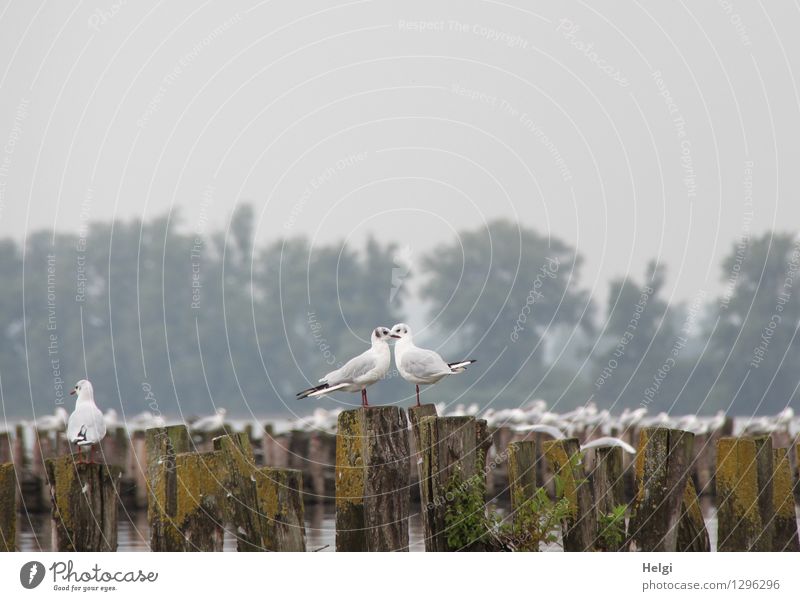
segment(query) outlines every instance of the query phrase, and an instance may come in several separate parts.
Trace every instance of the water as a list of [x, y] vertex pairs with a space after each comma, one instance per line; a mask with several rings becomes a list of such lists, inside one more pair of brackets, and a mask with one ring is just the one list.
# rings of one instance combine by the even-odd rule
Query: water
[[[306, 544], [309, 551], [319, 550], [328, 552], [335, 550], [335, 506], [328, 504], [309, 504], [305, 506], [306, 522]], [[118, 527], [118, 551], [149, 551], [149, 530], [146, 510], [129, 511], [120, 508]], [[40, 514], [19, 514], [17, 526], [18, 545], [21, 551], [50, 551], [52, 542], [50, 514]], [[412, 509], [409, 532], [410, 540], [410, 551], [424, 551], [424, 542], [419, 506]], [[226, 529], [224, 535], [223, 551], [236, 551], [236, 536], [234, 531]]]
[[[309, 551], [318, 550], [328, 552], [335, 550], [335, 507], [330, 504], [309, 504], [305, 506], [306, 522], [306, 544]], [[121, 509], [119, 514], [118, 537], [118, 551], [149, 551], [149, 530], [146, 511], [142, 510], [131, 512]], [[18, 519], [18, 543], [21, 551], [51, 551], [51, 523], [49, 514], [19, 514]], [[409, 531], [410, 551], [424, 551], [424, 539], [419, 504], [412, 504]], [[717, 539], [717, 524], [715, 508], [704, 498], [703, 509], [712, 551], [716, 549]], [[226, 528], [224, 538], [224, 551], [236, 551], [236, 537], [233, 531]], [[558, 544], [544, 550], [560, 551]]]

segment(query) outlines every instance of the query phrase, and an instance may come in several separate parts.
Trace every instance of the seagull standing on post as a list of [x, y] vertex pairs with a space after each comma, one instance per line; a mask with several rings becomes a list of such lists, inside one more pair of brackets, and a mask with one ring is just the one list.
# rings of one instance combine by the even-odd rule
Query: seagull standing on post
[[67, 424], [67, 438], [69, 442], [78, 446], [79, 454], [82, 460], [82, 449], [88, 446], [90, 450], [90, 463], [93, 463], [94, 446], [102, 440], [106, 434], [106, 426], [103, 414], [95, 404], [92, 383], [85, 379], [78, 382], [69, 394], [77, 396], [75, 409], [69, 417]]
[[419, 348], [414, 343], [410, 327], [403, 323], [394, 325], [391, 331], [391, 337], [397, 339], [395, 346], [395, 364], [401, 376], [406, 380], [416, 385], [416, 394], [417, 406], [420, 406], [419, 385], [434, 384], [446, 376], [463, 372], [469, 364], [476, 363], [476, 360], [467, 360], [451, 363], [446, 363], [439, 354], [432, 350]]
[[371, 334], [371, 348], [356, 357], [351, 359], [340, 368], [329, 373], [319, 380], [322, 384], [307, 389], [297, 393], [297, 399], [320, 396], [338, 390], [353, 392], [361, 391], [362, 397], [362, 406], [368, 406], [366, 388], [383, 378], [388, 371], [391, 359], [391, 353], [388, 343], [390, 332], [387, 327], [376, 327]]

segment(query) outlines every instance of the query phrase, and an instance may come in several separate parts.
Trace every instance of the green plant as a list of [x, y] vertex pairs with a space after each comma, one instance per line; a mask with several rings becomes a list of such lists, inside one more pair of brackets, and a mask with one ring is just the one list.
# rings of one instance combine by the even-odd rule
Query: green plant
[[485, 484], [482, 477], [474, 476], [466, 481], [463, 480], [459, 466], [448, 481], [445, 492], [447, 503], [445, 511], [445, 522], [448, 546], [452, 549], [464, 549], [484, 544], [489, 534], [494, 529], [495, 517], [494, 512], [488, 510], [484, 500], [485, 494]]
[[616, 551], [620, 549], [625, 541], [626, 535], [625, 514], [627, 506], [623, 504], [615, 506], [609, 513], [599, 513], [598, 518], [598, 534], [596, 545], [600, 550], [607, 551]]
[[[538, 551], [541, 543], [552, 544], [558, 541], [557, 530], [562, 521], [570, 515], [572, 508], [568, 499], [562, 495], [557, 497], [556, 501], [551, 500], [544, 488], [537, 488], [532, 497], [528, 499], [515, 499], [514, 507], [513, 524], [510, 529], [510, 542], [515, 550], [526, 551]], [[556, 481], [557, 490], [560, 484]], [[563, 493], [563, 483], [561, 487]]]

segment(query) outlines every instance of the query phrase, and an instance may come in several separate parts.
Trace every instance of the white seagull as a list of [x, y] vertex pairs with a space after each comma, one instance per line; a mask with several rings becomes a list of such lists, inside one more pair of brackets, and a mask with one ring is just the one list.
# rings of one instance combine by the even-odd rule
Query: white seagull
[[87, 445], [90, 449], [90, 462], [93, 462], [94, 445], [98, 444], [106, 434], [106, 426], [103, 414], [94, 402], [92, 383], [85, 379], [78, 382], [69, 394], [73, 395], [77, 394], [76, 406], [67, 423], [67, 437], [70, 443], [78, 445], [79, 455]]
[[401, 376], [406, 380], [416, 385], [417, 406], [420, 406], [419, 391], [419, 385], [434, 384], [446, 376], [463, 372], [468, 365], [477, 362], [473, 360], [467, 360], [451, 363], [446, 363], [439, 354], [432, 350], [419, 348], [414, 344], [411, 329], [404, 322], [394, 325], [391, 331], [391, 337], [397, 339], [395, 346], [395, 364]]
[[388, 343], [390, 332], [388, 328], [380, 326], [374, 329], [371, 335], [371, 348], [346, 362], [342, 367], [329, 373], [319, 380], [322, 384], [307, 389], [297, 393], [297, 399], [320, 396], [338, 390], [353, 392], [361, 391], [362, 397], [362, 406], [368, 406], [366, 388], [383, 378], [387, 373], [390, 365], [391, 355]]

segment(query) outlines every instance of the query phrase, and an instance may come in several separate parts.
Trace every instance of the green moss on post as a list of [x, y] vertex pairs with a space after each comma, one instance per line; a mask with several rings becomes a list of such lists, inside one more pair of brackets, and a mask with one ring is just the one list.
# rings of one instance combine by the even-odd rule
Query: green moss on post
[[716, 494], [718, 509], [718, 551], [768, 551], [772, 549], [774, 526], [774, 506], [772, 500], [772, 458], [771, 439], [765, 438], [720, 438], [717, 447]]
[[258, 507], [262, 522], [262, 541], [266, 551], [301, 552], [306, 550], [305, 537], [303, 495], [303, 475], [299, 470], [265, 467], [255, 472]]
[[0, 552], [12, 552], [16, 550], [16, 517], [17, 513], [16, 509], [17, 487], [16, 475], [13, 463], [0, 464]]
[[145, 442], [148, 520], [150, 528], [150, 547], [152, 551], [181, 551], [184, 547], [183, 536], [173, 522], [177, 509], [177, 487], [176, 455], [189, 452], [189, 436], [185, 425], [172, 426], [148, 429], [145, 433]]
[[681, 430], [662, 428], [644, 428], [640, 432], [638, 450], [635, 463], [637, 492], [634, 503], [634, 512], [629, 529], [631, 538], [636, 550], [672, 552], [677, 550], [679, 525], [682, 505], [692, 463], [694, 434]]
[[797, 519], [793, 494], [791, 467], [787, 448], [778, 448], [773, 450], [774, 456], [773, 496], [775, 529], [772, 550], [780, 552], [787, 551], [796, 552], [800, 551], [800, 541], [798, 541], [798, 534]]
[[405, 413], [400, 407], [366, 407], [342, 412], [338, 419], [336, 466], [336, 549], [344, 551], [408, 551], [409, 487], [409, 462], [408, 425]]
[[78, 464], [76, 456], [69, 455], [47, 460], [47, 466], [52, 502], [52, 516], [54, 537], [53, 544], [55, 551], [117, 551], [117, 528], [118, 502], [117, 487], [122, 470], [118, 467], [101, 464]]
[[543, 446], [544, 454], [552, 468], [556, 478], [561, 480], [563, 488], [563, 495], [570, 503], [571, 515], [562, 524], [563, 551], [572, 552], [593, 551], [597, 534], [597, 518], [590, 484], [586, 476], [581, 456], [579, 439], [573, 438], [545, 442]]
[[425, 544], [426, 551], [451, 551], [447, 541], [446, 523], [445, 517], [449, 501], [447, 495], [450, 480], [456, 473], [464, 485], [485, 487], [485, 474], [480, 469], [481, 462], [478, 451], [481, 447], [481, 442], [479, 428], [474, 417], [426, 417], [419, 420], [420, 434], [420, 450], [423, 459], [420, 486]]
[[175, 456], [175, 467], [177, 483], [176, 510], [172, 522], [181, 536], [183, 551], [222, 551], [223, 547], [225, 495], [225, 462], [221, 452], [209, 452], [205, 453], [182, 453]]

